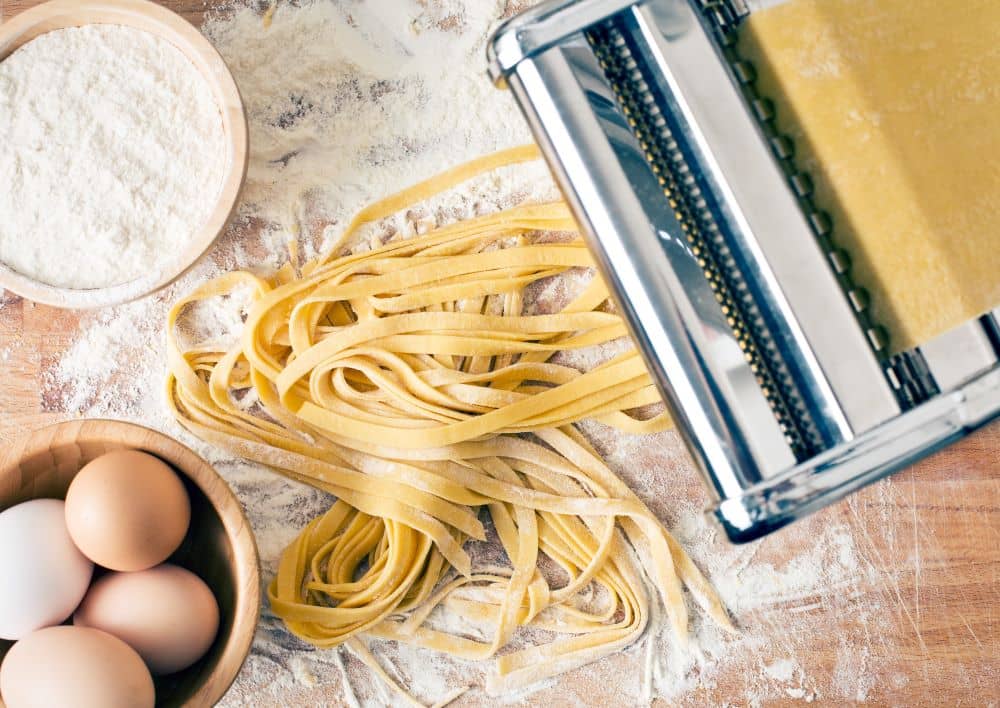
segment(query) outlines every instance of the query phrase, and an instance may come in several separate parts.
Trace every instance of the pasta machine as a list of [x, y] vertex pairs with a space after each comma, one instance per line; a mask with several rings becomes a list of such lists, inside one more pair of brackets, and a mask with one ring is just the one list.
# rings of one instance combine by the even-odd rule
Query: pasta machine
[[871, 320], [865, 290], [853, 282], [849, 254], [836, 246], [836, 224], [812, 202], [809, 177], [795, 166], [794, 147], [774, 126], [772, 104], [755, 88], [753, 67], [737, 55], [735, 33], [748, 12], [741, 0], [549, 0], [505, 22], [492, 37], [488, 50], [492, 79], [512, 91], [576, 217], [653, 376], [715, 500], [711, 512], [734, 543], [757, 539], [953, 442], [1000, 415], [1000, 306], [912, 350], [890, 355], [884, 330]]

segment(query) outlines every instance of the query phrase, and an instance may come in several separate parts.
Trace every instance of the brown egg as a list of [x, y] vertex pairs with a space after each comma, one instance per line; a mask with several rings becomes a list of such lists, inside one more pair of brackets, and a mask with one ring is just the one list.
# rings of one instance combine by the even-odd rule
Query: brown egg
[[104, 632], [89, 628], [66, 626], [57, 626], [38, 630], [19, 641], [9, 651], [0, 667], [0, 695], [8, 708], [50, 708], [56, 706], [72, 706], [76, 708], [153, 708], [155, 699], [154, 685], [150, 674], [139, 655], [124, 642]]
[[164, 564], [147, 570], [129, 573], [109, 573], [95, 582], [74, 615], [74, 625], [93, 627], [109, 633], [124, 641], [139, 653], [153, 674], [159, 675], [172, 673], [188, 667], [202, 657], [214, 641], [219, 626], [219, 609], [211, 590], [198, 576], [178, 566]]
[[84, 466], [72, 481], [66, 496], [66, 522], [71, 537], [82, 552], [97, 564], [117, 571], [135, 571], [147, 569], [164, 561], [177, 549], [186, 534], [190, 520], [190, 501], [182, 482], [175, 472], [161, 460], [147, 453], [134, 450], [119, 450], [104, 454]]

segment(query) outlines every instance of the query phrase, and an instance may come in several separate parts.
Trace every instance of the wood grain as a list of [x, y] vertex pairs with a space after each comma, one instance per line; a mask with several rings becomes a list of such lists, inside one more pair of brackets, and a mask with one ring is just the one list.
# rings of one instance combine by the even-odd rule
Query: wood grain
[[249, 145], [247, 123], [239, 91], [225, 63], [214, 48], [191, 23], [158, 4], [147, 0], [53, 0], [16, 14], [0, 13], [6, 20], [0, 26], [0, 60], [41, 34], [54, 30], [94, 23], [120, 24], [150, 32], [170, 42], [184, 54], [205, 78], [219, 107], [225, 139], [226, 162], [215, 206], [202, 226], [177, 253], [164, 256], [162, 270], [134, 274], [136, 282], [83, 290], [56, 287], [36, 281], [0, 263], [0, 286], [37, 302], [73, 308], [88, 308], [122, 303], [164, 288], [186, 273], [223, 233], [232, 218], [247, 174]]
[[[180, 547], [168, 560], [193, 571], [208, 584], [220, 605], [220, 625], [218, 636], [205, 657], [181, 672], [156, 678], [157, 707], [213, 705], [230, 687], [251, 647], [260, 607], [259, 567], [254, 539], [241, 506], [227, 485], [206, 462], [178, 442], [162, 434], [137, 425], [117, 421], [89, 420], [57, 423], [20, 438], [0, 452], [0, 510], [33, 498], [63, 498], [75, 474], [87, 463], [110, 450], [127, 448], [149, 451], [179, 472], [191, 499], [191, 525]], [[4, 640], [0, 644], [0, 658], [13, 643]]]
[[[749, 658], [727, 663], [711, 679], [656, 705], [746, 705], [758, 699], [770, 705], [794, 705], [811, 698], [817, 705], [842, 705], [862, 699], [881, 705], [997, 705], [1000, 697], [1000, 425], [994, 424], [913, 467], [858, 493], [843, 502], [743, 550], [746, 563], [780, 571], [832, 528], [848, 533], [859, 568], [849, 585], [819, 589], [816, 598], [774, 598], [736, 619], [747, 632], [768, 637], [768, 642], [752, 649]], [[43, 394], [45, 373], [70, 344], [82, 315], [37, 306], [7, 294], [0, 304], [0, 375], [0, 443], [64, 416]], [[641, 681], [642, 654], [631, 650], [571, 673], [558, 682], [513, 704], [526, 705], [623, 705], [620, 689], [624, 681]], [[645, 495], [646, 502], [671, 525], [681, 501], [701, 505], [708, 502], [696, 471], [679, 453], [679, 441], [675, 441], [679, 464], [668, 463], [640, 444], [635, 454], [610, 464], [627, 477], [668, 476], [669, 491]], [[249, 684], [234, 701], [260, 705], [347, 705], [337, 681], [317, 675], [315, 685], [302, 682], [274, 697], [264, 685]], [[770, 662], [792, 657], [800, 668], [802, 695], [761, 683], [762, 671]], [[164, 3], [198, 23], [207, 8], [200, 0], [176, 0]], [[35, 0], [0, 0], [5, 17], [36, 4]], [[481, 693], [472, 693], [454, 705], [489, 705]], [[871, 681], [856, 689], [846, 679], [871, 677]], [[719, 540], [718, 552], [730, 550]]]

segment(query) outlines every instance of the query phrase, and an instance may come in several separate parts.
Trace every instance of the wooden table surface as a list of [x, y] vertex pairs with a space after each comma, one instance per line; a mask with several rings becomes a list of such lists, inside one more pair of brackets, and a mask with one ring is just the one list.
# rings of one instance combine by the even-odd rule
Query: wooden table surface
[[[819, 600], [774, 598], [737, 619], [749, 632], [772, 639], [751, 650], [748, 658], [728, 664], [711, 683], [673, 697], [668, 703], [741, 705], [759, 700], [771, 704], [810, 701], [840, 705], [857, 700], [896, 705], [996, 705], [1000, 700], [1000, 425], [993, 425], [906, 471], [869, 488], [741, 554], [743, 562], [783, 573], [796, 548], [833, 529], [843, 529], [857, 558], [858, 571], [846, 590], [838, 586], [817, 592]], [[0, 441], [68, 416], [46, 399], [43, 376], [77, 336], [80, 314], [34, 305], [5, 292], [0, 301], [0, 409]], [[613, 703], [616, 695], [601, 678], [617, 671], [614, 661], [576, 672], [567, 679], [521, 701], [526, 704]], [[283, 703], [336, 705], [342, 700], [330, 685], [294, 690], [276, 700]], [[164, 3], [199, 25], [206, 4], [202, 0], [173, 0]], [[680, 493], [694, 499], [703, 498], [695, 473], [689, 467], [679, 475]], [[0, 0], [0, 17], [7, 18], [35, 4], [35, 0]], [[660, 499], [654, 508], [671, 518], [669, 499]], [[794, 660], [794, 672], [775, 663], [782, 658]], [[761, 686], [761, 670], [769, 683]]]

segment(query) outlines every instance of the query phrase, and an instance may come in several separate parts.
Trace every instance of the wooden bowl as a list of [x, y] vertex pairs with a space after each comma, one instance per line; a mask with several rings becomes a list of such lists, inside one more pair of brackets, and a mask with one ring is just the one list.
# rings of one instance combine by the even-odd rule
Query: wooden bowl
[[0, 25], [0, 62], [28, 41], [52, 30], [92, 24], [113, 24], [129, 26], [160, 36], [178, 48], [204, 76], [212, 90], [221, 114], [226, 142], [226, 164], [216, 206], [199, 232], [192, 235], [185, 248], [161, 268], [127, 283], [102, 288], [74, 289], [55, 287], [32, 279], [0, 263], [0, 287], [35, 301], [60, 307], [79, 308], [99, 307], [133, 300], [165, 287], [189, 270], [223, 232], [233, 213], [247, 173], [248, 132], [243, 103], [236, 84], [222, 57], [198, 30], [177, 14], [148, 0], [53, 0], [22, 12]]
[[[259, 563], [254, 538], [242, 508], [225, 481], [204, 460], [170, 437], [137, 425], [118, 421], [86, 420], [59, 423], [33, 433], [0, 452], [0, 510], [34, 498], [63, 498], [72, 479], [83, 465], [110, 450], [125, 448], [142, 450], [157, 456], [181, 475], [191, 499], [191, 525], [183, 543], [169, 560], [198, 574], [213, 591], [220, 607], [220, 629], [208, 654], [192, 666], [175, 674], [155, 678], [157, 706], [207, 706], [216, 703], [230, 687], [250, 651], [260, 608]], [[13, 643], [0, 640], [0, 660]]]

